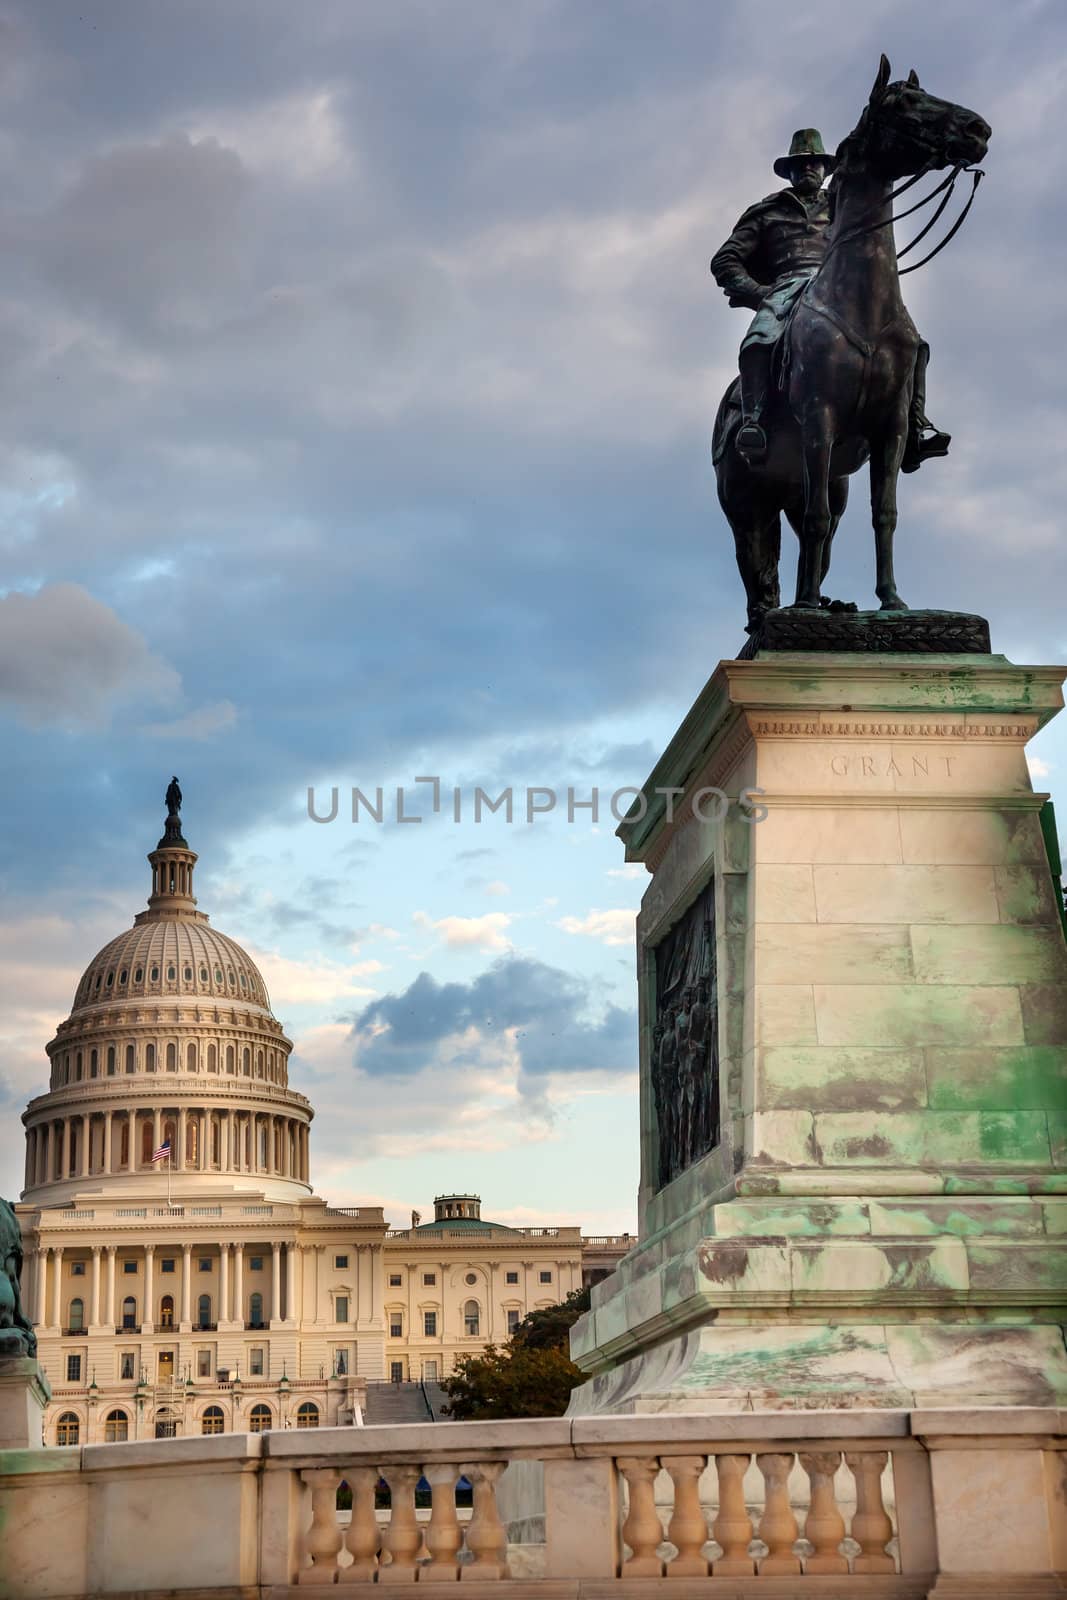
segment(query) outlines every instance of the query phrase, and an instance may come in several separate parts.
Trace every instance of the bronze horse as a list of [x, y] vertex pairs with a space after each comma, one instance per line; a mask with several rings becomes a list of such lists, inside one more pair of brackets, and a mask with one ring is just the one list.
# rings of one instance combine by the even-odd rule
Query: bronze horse
[[737, 560], [748, 599], [748, 632], [756, 631], [765, 612], [779, 606], [780, 515], [784, 512], [800, 543], [795, 606], [816, 610], [829, 564], [832, 539], [847, 501], [848, 477], [869, 460], [876, 553], [876, 592], [883, 610], [907, 610], [896, 588], [893, 566], [897, 481], [906, 442], [916, 356], [921, 340], [902, 300], [892, 222], [892, 186], [900, 179], [948, 167], [959, 168], [982, 159], [992, 130], [974, 112], [927, 94], [913, 71], [906, 81], [890, 82], [890, 64], [883, 54], [878, 77], [855, 130], [841, 143], [831, 189], [834, 207], [824, 261], [798, 300], [779, 349], [780, 379], [767, 413], [768, 456], [750, 467], [733, 445], [737, 384], [721, 402], [715, 428], [718, 498], [734, 534]]

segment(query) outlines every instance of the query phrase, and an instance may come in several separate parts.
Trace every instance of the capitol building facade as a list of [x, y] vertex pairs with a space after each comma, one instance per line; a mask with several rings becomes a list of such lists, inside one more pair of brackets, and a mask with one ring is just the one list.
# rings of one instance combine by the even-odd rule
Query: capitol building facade
[[332, 1207], [312, 1190], [310, 1131], [314, 1108], [287, 1082], [291, 1042], [272, 1013], [263, 978], [242, 947], [210, 926], [192, 891], [196, 855], [183, 836], [177, 805], [171, 805], [164, 835], [149, 856], [152, 873], [148, 907], [91, 961], [76, 989], [71, 1013], [48, 1045], [49, 1087], [26, 1108], [25, 1188], [17, 1208], [25, 1251], [22, 1288], [53, 1395], [43, 1422], [48, 1445], [357, 1422], [385, 1383], [433, 1384], [451, 1371], [457, 1358], [504, 1341], [522, 1317], [609, 1272], [632, 1242], [628, 1236], [584, 1239], [580, 1227], [513, 1229], [483, 1220], [477, 1194], [439, 1195], [432, 1222], [392, 1231], [380, 1207]]

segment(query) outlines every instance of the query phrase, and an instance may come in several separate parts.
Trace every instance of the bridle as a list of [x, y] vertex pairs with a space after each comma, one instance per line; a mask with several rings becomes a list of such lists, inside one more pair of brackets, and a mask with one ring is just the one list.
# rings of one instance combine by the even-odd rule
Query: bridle
[[[957, 162], [948, 174], [932, 191], [906, 210], [867, 222], [863, 220], [831, 242], [814, 277], [818, 277], [836, 248], [887, 226], [891, 226], [925, 207], [941, 195], [941, 200], [934, 213], [915, 238], [896, 254], [898, 262], [926, 237], [943, 214], [953, 194], [957, 180], [964, 171], [972, 177], [972, 189], [960, 214], [942, 240], [920, 260], [900, 269], [898, 275], [902, 276], [927, 264], [949, 244], [959, 230], [969, 213], [984, 173], [981, 168]], [[879, 210], [892, 204], [935, 168], [935, 157], [932, 153], [915, 174], [889, 193], [879, 204]], [[869, 114], [865, 109], [860, 126]]]

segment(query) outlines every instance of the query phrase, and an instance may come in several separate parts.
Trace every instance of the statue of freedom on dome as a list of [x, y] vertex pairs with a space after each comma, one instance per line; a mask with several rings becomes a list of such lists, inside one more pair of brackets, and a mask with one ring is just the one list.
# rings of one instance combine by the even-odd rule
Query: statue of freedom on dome
[[178, 816], [182, 805], [182, 792], [176, 774], [172, 779], [166, 791], [165, 800], [167, 808], [168, 817]]

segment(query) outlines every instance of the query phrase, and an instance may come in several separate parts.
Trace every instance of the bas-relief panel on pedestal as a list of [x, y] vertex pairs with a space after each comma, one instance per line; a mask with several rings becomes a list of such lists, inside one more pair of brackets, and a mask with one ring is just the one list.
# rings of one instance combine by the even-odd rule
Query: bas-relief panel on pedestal
[[650, 1069], [658, 1132], [656, 1189], [661, 1189], [716, 1145], [719, 1135], [718, 1045], [715, 951], [714, 885], [713, 880], [655, 948], [655, 1018], [653, 1026]]

